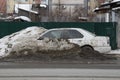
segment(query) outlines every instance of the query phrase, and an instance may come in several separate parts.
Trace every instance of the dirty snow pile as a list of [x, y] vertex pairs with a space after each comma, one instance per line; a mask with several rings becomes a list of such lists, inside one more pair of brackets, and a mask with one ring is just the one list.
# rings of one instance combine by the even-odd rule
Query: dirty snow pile
[[[42, 27], [38, 27], [34, 26], [33, 27], [29, 27], [25, 29], [20, 31], [7, 36], [2, 38], [1, 40], [0, 38], [0, 57], [4, 57], [10, 55], [12, 53], [14, 53], [16, 55], [21, 55], [21, 53], [25, 55], [27, 55], [32, 52], [32, 54], [36, 52], [36, 51], [51, 50], [64, 50], [69, 49], [74, 47], [74, 45], [65, 40], [57, 40], [59, 39], [51, 40], [46, 38], [43, 40], [36, 40], [39, 38], [40, 34], [44, 32], [45, 30], [46, 32], [46, 29]], [[23, 51], [25, 52], [22, 52]]]
[[[13, 48], [13, 47], [19, 43], [22, 45], [29, 43], [26, 41], [30, 40], [37, 39], [37, 37], [43, 32], [47, 30], [41, 27], [37, 27], [33, 26], [35, 27], [30, 27], [20, 31], [12, 34], [4, 37], [1, 39], [0, 40], [0, 55], [1, 57], [4, 56], [8, 55], [9, 53]], [[34, 44], [32, 43], [31, 43], [29, 44]]]

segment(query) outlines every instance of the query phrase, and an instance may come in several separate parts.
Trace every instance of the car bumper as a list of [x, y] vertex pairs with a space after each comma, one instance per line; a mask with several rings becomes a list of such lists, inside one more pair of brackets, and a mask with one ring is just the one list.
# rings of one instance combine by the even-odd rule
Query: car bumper
[[94, 50], [99, 51], [101, 53], [107, 53], [111, 51], [111, 47], [94, 47]]

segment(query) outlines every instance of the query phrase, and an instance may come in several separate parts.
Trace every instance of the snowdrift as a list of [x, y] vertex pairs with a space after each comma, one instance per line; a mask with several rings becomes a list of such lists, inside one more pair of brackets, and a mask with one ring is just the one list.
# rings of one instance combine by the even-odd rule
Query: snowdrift
[[2, 57], [6, 56], [10, 53], [14, 46], [15, 46], [20, 43], [21, 45], [24, 44], [28, 44], [26, 43], [30, 44], [28, 43], [33, 44], [31, 43], [27, 40], [32, 40], [37, 39], [42, 32], [46, 31], [47, 30], [41, 27], [32, 26], [34, 27], [30, 27], [20, 31], [12, 34], [4, 37], [1, 39], [0, 40], [0, 57]]

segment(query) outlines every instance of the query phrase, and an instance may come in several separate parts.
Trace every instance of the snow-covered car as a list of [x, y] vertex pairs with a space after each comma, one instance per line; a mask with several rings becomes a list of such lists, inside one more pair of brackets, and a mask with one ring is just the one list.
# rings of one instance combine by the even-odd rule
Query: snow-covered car
[[70, 41], [71, 43], [78, 44], [81, 48], [83, 50], [96, 50], [102, 53], [105, 53], [110, 51], [111, 49], [110, 43], [109, 41], [109, 37], [105, 36], [97, 36], [94, 34], [86, 30], [79, 28], [57, 28], [53, 29], [50, 29], [41, 34], [38, 40], [42, 40], [43, 38], [56, 39], [66, 39]]

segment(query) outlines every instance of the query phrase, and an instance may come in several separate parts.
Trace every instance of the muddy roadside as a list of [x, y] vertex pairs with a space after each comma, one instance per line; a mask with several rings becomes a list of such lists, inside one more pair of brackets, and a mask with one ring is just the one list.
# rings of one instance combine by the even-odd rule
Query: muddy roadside
[[0, 62], [14, 62], [14, 63], [18, 62], [22, 63], [20, 62], [24, 63], [28, 62], [32, 63], [30, 62], [34, 63], [32, 62], [47, 63], [73, 63], [88, 64], [112, 64], [116, 63], [117, 59], [118, 59], [115, 55], [111, 55], [100, 53], [97, 51], [88, 51], [82, 52], [79, 46], [76, 45], [76, 46], [71, 49], [65, 50], [41, 50], [37, 49], [33, 54], [33, 51], [29, 49], [21, 50], [18, 55], [18, 53], [16, 54], [15, 52], [11, 52], [10, 55], [0, 59]]

